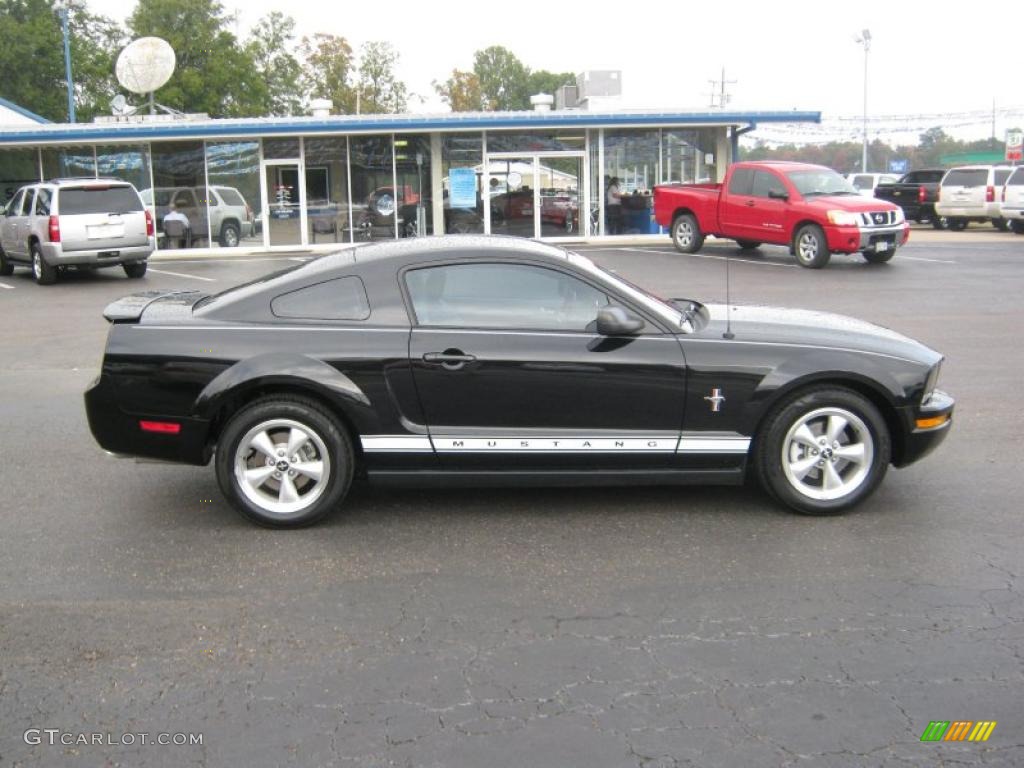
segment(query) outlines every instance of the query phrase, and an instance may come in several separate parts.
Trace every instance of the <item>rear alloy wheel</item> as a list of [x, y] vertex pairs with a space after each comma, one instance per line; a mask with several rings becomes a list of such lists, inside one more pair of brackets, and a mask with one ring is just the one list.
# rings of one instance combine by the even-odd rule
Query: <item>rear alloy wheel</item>
[[700, 250], [704, 242], [704, 237], [701, 232], [696, 218], [690, 214], [680, 214], [672, 222], [671, 234], [673, 243], [676, 249], [683, 253], [694, 253]]
[[760, 247], [762, 243], [757, 241], [743, 240], [737, 240], [736, 242], [741, 250], [745, 251], [749, 251], [754, 250]]
[[775, 409], [758, 435], [754, 463], [761, 485], [774, 497], [797, 512], [815, 515], [836, 514], [854, 506], [873, 492], [885, 476], [891, 456], [891, 439], [885, 421], [875, 405], [858, 393], [841, 387], [823, 387], [798, 393]]
[[220, 247], [238, 247], [240, 240], [240, 231], [238, 225], [232, 222], [227, 222], [222, 225], [219, 240]]
[[297, 527], [314, 523], [339, 506], [350, 486], [354, 467], [354, 452], [347, 432], [334, 416], [313, 401], [299, 397], [272, 396], [255, 402], [234, 416], [226, 426], [220, 438], [216, 455], [216, 472], [222, 491], [235, 508], [247, 519], [267, 527]]
[[136, 279], [141, 278], [146, 274], [147, 268], [147, 262], [143, 261], [139, 262], [126, 263], [122, 265], [127, 277]]
[[51, 265], [47, 264], [38, 243], [33, 243], [30, 248], [33, 275], [38, 285], [51, 285], [55, 283], [57, 278], [57, 268]]
[[947, 228], [951, 231], [962, 231], [967, 228], [968, 222], [966, 219], [958, 218], [947, 218]]
[[812, 269], [818, 269], [827, 265], [830, 259], [830, 252], [823, 230], [815, 224], [806, 224], [797, 231], [794, 240], [794, 252], [797, 261], [800, 266]]
[[948, 220], [944, 217], [940, 216], [937, 214], [933, 213], [930, 219], [931, 224], [934, 229], [938, 230], [942, 230], [948, 228]]
[[0, 276], [10, 276], [13, 272], [14, 267], [7, 259], [6, 255], [0, 247]]

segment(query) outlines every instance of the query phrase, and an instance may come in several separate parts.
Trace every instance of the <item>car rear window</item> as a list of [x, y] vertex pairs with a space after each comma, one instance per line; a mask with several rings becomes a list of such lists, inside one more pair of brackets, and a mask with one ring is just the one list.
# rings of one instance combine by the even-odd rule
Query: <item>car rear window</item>
[[1024, 186], [1024, 166], [1016, 170], [1009, 178], [1006, 183], [1007, 185], [1014, 186]]
[[1005, 183], [1011, 172], [1008, 168], [1003, 170], [996, 170], [994, 173], [994, 182], [995, 186], [1001, 186]]
[[139, 212], [143, 210], [141, 200], [131, 186], [98, 186], [81, 188], [67, 188], [59, 190], [60, 202], [59, 210], [62, 215], [105, 213], [122, 213]]
[[245, 204], [244, 200], [238, 192], [229, 188], [217, 188], [217, 193], [226, 205], [233, 206], [244, 206]]
[[986, 169], [954, 169], [947, 173], [942, 182], [942, 186], [953, 186], [976, 187], [985, 186], [987, 182], [988, 172]]

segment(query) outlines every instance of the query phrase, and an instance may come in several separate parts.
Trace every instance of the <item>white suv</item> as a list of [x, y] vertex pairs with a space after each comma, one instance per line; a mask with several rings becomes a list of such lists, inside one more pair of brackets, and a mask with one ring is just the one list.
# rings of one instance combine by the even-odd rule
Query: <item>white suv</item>
[[150, 212], [145, 210], [137, 190], [129, 183], [115, 179], [92, 179], [79, 178], [54, 180], [23, 186], [13, 197], [0, 218], [0, 275], [10, 275], [16, 263], [30, 267], [37, 282], [42, 285], [51, 284], [57, 280], [58, 271], [67, 267], [94, 268], [121, 265], [128, 277], [139, 278], [146, 273], [148, 258], [155, 248], [154, 223]]
[[1002, 231], [1008, 230], [1008, 224], [1000, 211], [999, 192], [1014, 169], [1009, 166], [996, 166], [979, 165], [953, 168], [947, 171], [940, 184], [938, 200], [935, 205], [937, 214], [947, 218], [948, 228], [955, 231], [965, 229], [971, 221], [989, 222]]
[[1003, 187], [1001, 195], [1000, 212], [1001, 217], [1008, 222], [1014, 233], [1019, 234], [1024, 234], [1024, 166], [1020, 166], [1009, 176]]
[[253, 211], [237, 188], [224, 186], [212, 186], [208, 189], [201, 187], [156, 187], [154, 200], [154, 189], [145, 189], [140, 192], [145, 205], [155, 207], [158, 227], [161, 231], [163, 218], [169, 210], [171, 202], [189, 221], [192, 240], [207, 238], [207, 215], [208, 211], [211, 236], [223, 247], [237, 247], [242, 238], [251, 237], [255, 234]]

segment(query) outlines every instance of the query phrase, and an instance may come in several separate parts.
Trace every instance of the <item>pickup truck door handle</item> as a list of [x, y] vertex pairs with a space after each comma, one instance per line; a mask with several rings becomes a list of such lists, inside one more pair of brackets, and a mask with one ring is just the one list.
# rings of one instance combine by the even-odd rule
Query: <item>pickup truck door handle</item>
[[757, 203], [753, 200], [747, 200], [744, 204], [748, 207], [754, 207]]
[[457, 370], [462, 368], [465, 364], [476, 360], [476, 356], [464, 354], [461, 350], [453, 349], [449, 349], [442, 352], [423, 353], [422, 358], [425, 363], [440, 364], [447, 370]]

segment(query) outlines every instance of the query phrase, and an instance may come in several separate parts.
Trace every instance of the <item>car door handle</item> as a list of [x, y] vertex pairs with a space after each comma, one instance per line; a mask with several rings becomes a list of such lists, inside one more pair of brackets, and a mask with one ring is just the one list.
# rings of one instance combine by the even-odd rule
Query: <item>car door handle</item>
[[476, 356], [464, 354], [461, 350], [450, 349], [443, 352], [424, 353], [422, 357], [423, 361], [428, 363], [441, 364], [446, 370], [456, 370], [461, 369], [466, 363], [475, 362]]
[[756, 205], [755, 201], [751, 200], [747, 200], [744, 204], [748, 207], [753, 207]]

